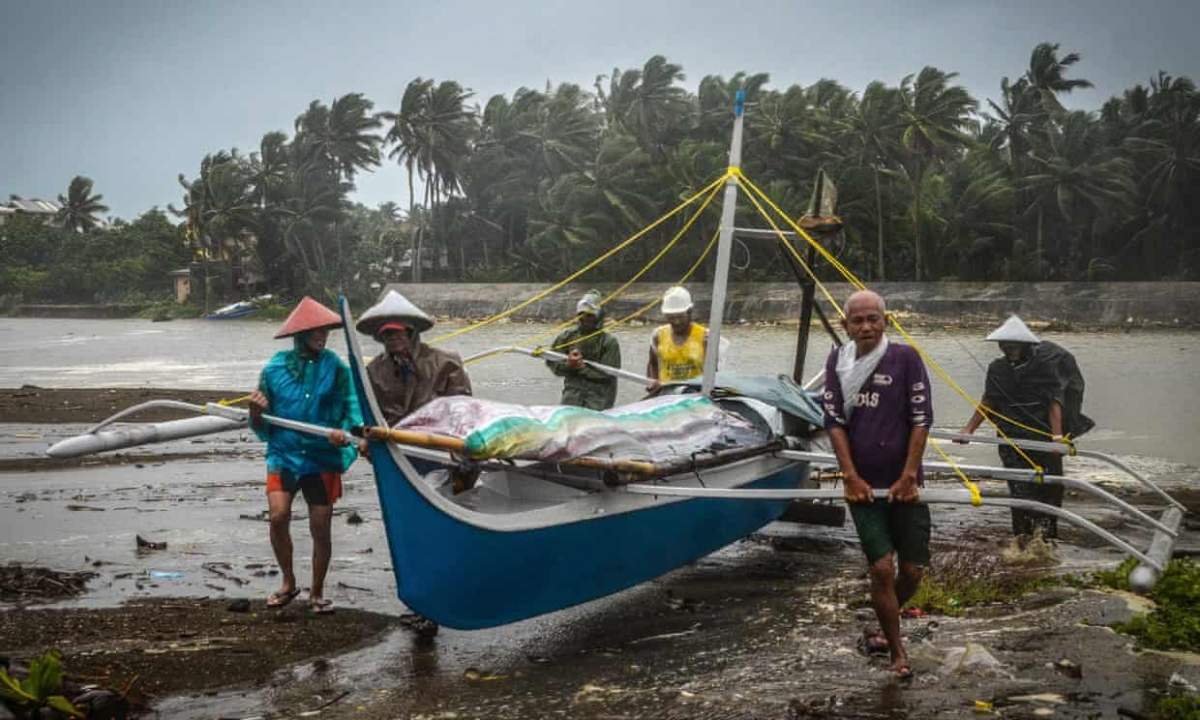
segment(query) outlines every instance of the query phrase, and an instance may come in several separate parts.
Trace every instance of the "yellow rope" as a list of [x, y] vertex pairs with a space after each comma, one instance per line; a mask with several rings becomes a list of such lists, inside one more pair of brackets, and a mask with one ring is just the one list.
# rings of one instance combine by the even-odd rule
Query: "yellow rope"
[[[842, 276], [857, 289], [862, 290], [868, 289], [864, 283], [825, 248], [817, 242], [751, 180], [741, 173], [736, 173], [738, 181], [750, 190], [749, 195], [756, 195], [790, 225], [797, 235], [802, 238], [837, 269]], [[980, 410], [980, 404], [963, 389], [920, 345], [900, 324], [894, 315], [888, 314], [887, 318], [890, 323], [918, 353], [924, 362], [975, 410]], [[981, 411], [982, 416], [995, 428], [998, 435], [1008, 442], [1021, 457], [1036, 471], [1040, 473], [1042, 469], [1023, 449], [1014, 444], [997, 423]], [[762, 212], [761, 205], [755, 205]]]
[[953, 459], [946, 453], [942, 449], [939, 444], [935, 442], [931, 445], [943, 459], [948, 463], [963, 485], [969, 491], [972, 505], [979, 506], [982, 504], [982, 497], [978, 485], [972, 482], [969, 478]]
[[[600, 305], [603, 306], [620, 295], [661, 260], [693, 226], [700, 216], [712, 203], [720, 191], [720, 187], [715, 187], [681, 228], [662, 249], [628, 280], [601, 300]], [[526, 344], [544, 337], [554, 337], [559, 333], [577, 322], [577, 318], [573, 317], [554, 326], [549, 330], [526, 338], [521, 344]], [[570, 344], [578, 343], [598, 333], [592, 333], [585, 337], [572, 339]], [[555, 350], [561, 348], [556, 345]]]
[[218, 400], [216, 404], [222, 406], [227, 407], [246, 402], [252, 397], [248, 394], [243, 396], [235, 398]]
[[[655, 298], [631, 313], [615, 321], [580, 338], [575, 338], [569, 343], [554, 347], [555, 351], [567, 345], [581, 342], [601, 333], [625, 323], [644, 314], [661, 302], [661, 298]], [[685, 283], [699, 267], [710, 253], [719, 238], [719, 228], [714, 234], [698, 258], [679, 280], [677, 284]]]
[[[770, 225], [777, 235], [779, 241], [806, 272], [823, 294], [828, 302], [841, 317], [845, 320], [845, 314], [840, 304], [833, 297], [827, 288], [817, 277], [813, 270], [799, 253], [755, 197], [747, 190], [746, 196], [762, 216]], [[742, 176], [738, 173], [738, 184], [746, 190], [741, 180]]]
[[[655, 298], [628, 315], [608, 323], [589, 334], [573, 339], [570, 343], [578, 343], [615, 328], [646, 313], [661, 302], [659, 298]], [[681, 284], [687, 281], [696, 271], [711, 252], [719, 237], [719, 229], [714, 234], [698, 258], [680, 278], [676, 284]], [[470, 364], [503, 353], [505, 349], [499, 349], [473, 358], [464, 364]], [[533, 349], [534, 357], [538, 356], [545, 352], [546, 348], [539, 347]], [[561, 350], [563, 346], [553, 346], [553, 350]]]
[[511, 315], [524, 308], [541, 300], [565, 286], [603, 262], [613, 255], [639, 239], [664, 222], [700, 198], [726, 180], [727, 172], [639, 231], [593, 260], [579, 270], [532, 297], [502, 312], [468, 326], [431, 339], [429, 343], [436, 343], [471, 332], [494, 323]]

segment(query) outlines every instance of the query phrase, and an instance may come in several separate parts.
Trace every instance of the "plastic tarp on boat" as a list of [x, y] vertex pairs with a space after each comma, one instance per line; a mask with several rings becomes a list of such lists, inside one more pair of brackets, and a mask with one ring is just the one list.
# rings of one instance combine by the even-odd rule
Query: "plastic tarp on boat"
[[473, 458], [516, 458], [546, 461], [561, 461], [582, 456], [589, 456], [659, 463], [688, 458], [695, 454], [713, 450], [762, 444], [770, 439], [769, 435], [737, 415], [720, 408], [705, 396], [689, 394], [651, 398], [601, 412], [570, 406], [525, 406], [466, 396], [436, 398], [397, 423], [396, 429], [448, 435], [464, 440], [466, 454]]
[[[724, 394], [752, 398], [818, 427], [822, 427], [824, 423], [823, 413], [818, 403], [790, 377], [786, 375], [747, 375], [734, 373], [718, 372], [715, 378], [715, 388]], [[697, 378], [683, 384], [700, 388], [701, 379]]]

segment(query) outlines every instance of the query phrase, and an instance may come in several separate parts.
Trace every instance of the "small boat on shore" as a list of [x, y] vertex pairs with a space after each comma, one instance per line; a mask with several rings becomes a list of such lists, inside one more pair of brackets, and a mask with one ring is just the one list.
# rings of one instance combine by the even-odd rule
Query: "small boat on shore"
[[205, 316], [205, 320], [225, 320], [238, 319], [250, 316], [258, 312], [265, 303], [269, 302], [274, 298], [271, 294], [259, 296], [249, 300], [241, 301], [224, 306]]

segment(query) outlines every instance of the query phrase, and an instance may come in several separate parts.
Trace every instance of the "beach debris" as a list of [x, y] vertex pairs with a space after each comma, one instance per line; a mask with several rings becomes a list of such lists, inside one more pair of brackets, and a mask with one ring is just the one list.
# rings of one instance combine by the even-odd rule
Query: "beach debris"
[[1055, 670], [1066, 677], [1074, 679], [1082, 679], [1082, 667], [1066, 657], [1053, 664]]
[[968, 642], [965, 646], [951, 648], [947, 650], [939, 672], [944, 675], [973, 673], [971, 674], [1007, 674], [1002, 663], [994, 657], [986, 647], [980, 644]]
[[337, 582], [337, 587], [344, 589], [373, 593], [373, 590], [369, 588], [351, 585], [340, 581]]
[[310, 717], [318, 715], [325, 709], [339, 702], [346, 697], [350, 695], [350, 691], [344, 691], [330, 700], [309, 711], [300, 712], [298, 717]]
[[136, 547], [140, 550], [155, 551], [167, 549], [167, 544], [165, 541], [161, 542], [148, 540], [139, 535], [135, 535]]
[[241, 613], [245, 613], [249, 612], [251, 608], [251, 604], [249, 600], [245, 598], [238, 598], [229, 603], [225, 610], [230, 612]]
[[156, 579], [180, 579], [184, 577], [184, 573], [181, 571], [151, 570], [149, 573], [150, 577]]
[[635, 645], [647, 642], [670, 639], [675, 639], [695, 634], [699, 631], [701, 624], [696, 623], [687, 630], [676, 632], [653, 635], [633, 640], [628, 643], [630, 645]]
[[1173, 672], [1167, 683], [1173, 688], [1178, 688], [1190, 693], [1194, 693], [1198, 692], [1197, 686], [1191, 683], [1178, 672]]
[[346, 520], [347, 524], [354, 525], [358, 525], [363, 524], [364, 520], [360, 514], [356, 511], [351, 511], [348, 515]]
[[61, 572], [42, 567], [20, 565], [14, 562], [4, 565], [0, 565], [0, 600], [8, 602], [23, 602], [41, 600], [53, 600], [75, 596], [84, 592], [88, 581], [98, 576], [94, 572]]
[[486, 682], [504, 680], [509, 676], [496, 674], [487, 671], [481, 671], [473, 667], [468, 667], [463, 674], [464, 679], [473, 682]]
[[1052, 693], [1040, 693], [1036, 694], [1011, 696], [1005, 699], [1012, 703], [1037, 704], [1045, 704], [1060, 705], [1068, 703], [1062, 694]]
[[239, 585], [246, 585], [250, 582], [227, 571], [232, 571], [232, 565], [222, 562], [207, 562], [202, 564], [203, 569], [226, 580], [233, 582]]
[[82, 710], [89, 719], [105, 720], [128, 717], [130, 709], [129, 699], [112, 690], [97, 687], [87, 686], [83, 693], [73, 698], [72, 702], [78, 709]]
[[68, 504], [64, 507], [69, 511], [84, 511], [101, 512], [106, 510], [103, 508], [92, 506], [77, 504]]

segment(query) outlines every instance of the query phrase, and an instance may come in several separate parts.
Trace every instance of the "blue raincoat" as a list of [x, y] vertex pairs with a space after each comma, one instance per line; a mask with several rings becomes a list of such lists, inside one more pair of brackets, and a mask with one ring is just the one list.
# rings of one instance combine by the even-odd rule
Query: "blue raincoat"
[[[362, 424], [361, 412], [352, 385], [349, 368], [334, 352], [324, 348], [315, 359], [301, 353], [301, 339], [296, 338], [296, 349], [275, 353], [260, 374], [259, 389], [269, 400], [268, 413], [283, 418], [346, 430]], [[344, 473], [358, 456], [354, 445], [341, 448], [334, 446], [325, 438], [264, 424], [254, 429], [259, 438], [267, 442], [267, 469], [270, 474], [286, 469], [297, 477], [324, 472]]]

